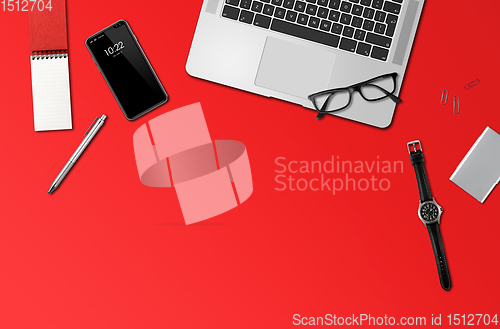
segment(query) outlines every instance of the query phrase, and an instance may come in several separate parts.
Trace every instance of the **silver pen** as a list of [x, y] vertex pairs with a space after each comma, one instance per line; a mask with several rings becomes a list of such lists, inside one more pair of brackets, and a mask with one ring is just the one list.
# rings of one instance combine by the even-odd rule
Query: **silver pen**
[[107, 116], [103, 114], [100, 118], [96, 117], [90, 126], [87, 130], [84, 135], [85, 137], [71, 157], [52, 183], [48, 192], [50, 194], [56, 189], [63, 180], [74, 164], [75, 163], [102, 126]]

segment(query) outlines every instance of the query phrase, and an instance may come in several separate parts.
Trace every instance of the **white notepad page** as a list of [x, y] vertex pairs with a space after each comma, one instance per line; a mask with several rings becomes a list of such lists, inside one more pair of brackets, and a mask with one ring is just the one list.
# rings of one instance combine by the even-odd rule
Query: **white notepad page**
[[72, 129], [69, 76], [68, 57], [59, 57], [39, 59], [30, 58], [31, 64], [33, 98], [34, 120], [35, 131]]

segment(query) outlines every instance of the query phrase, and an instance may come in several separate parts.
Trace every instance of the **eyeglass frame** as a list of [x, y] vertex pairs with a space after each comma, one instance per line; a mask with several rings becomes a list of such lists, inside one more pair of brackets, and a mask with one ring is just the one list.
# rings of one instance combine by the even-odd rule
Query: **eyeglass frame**
[[[351, 105], [352, 99], [352, 94], [356, 91], [360, 94], [363, 99], [370, 102], [374, 101], [378, 101], [384, 99], [388, 97], [396, 103], [403, 102], [400, 98], [394, 95], [397, 86], [396, 79], [399, 73], [393, 72], [394, 73], [384, 74], [350, 86], [345, 87], [326, 90], [315, 93], [308, 96], [308, 98], [313, 104], [315, 108], [318, 113], [317, 119], [322, 118], [325, 113], [330, 113], [339, 111], [345, 109]], [[392, 77], [394, 85], [394, 89], [390, 92], [383, 88], [379, 86], [372, 84], [370, 85], [376, 87], [387, 95], [380, 97], [376, 99], [367, 99], [363, 94], [360, 89], [371, 82], [386, 77]], [[330, 110], [325, 110], [325, 109], [329, 102], [331, 97], [338, 91], [343, 91], [346, 90], [349, 92], [349, 100], [347, 104], [343, 107], [338, 109]], [[329, 94], [330, 94], [321, 108], [319, 109], [314, 99], [319, 96]]]

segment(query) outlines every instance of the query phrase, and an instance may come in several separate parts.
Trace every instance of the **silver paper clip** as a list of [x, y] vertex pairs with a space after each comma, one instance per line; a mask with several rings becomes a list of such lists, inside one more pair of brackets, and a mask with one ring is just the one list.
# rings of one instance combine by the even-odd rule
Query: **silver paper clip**
[[460, 112], [460, 99], [458, 95], [455, 95], [453, 99], [453, 113], [455, 114], [459, 114]]
[[447, 104], [448, 92], [446, 89], [444, 91], [443, 89], [441, 100], [441, 104], [443, 105]]
[[471, 82], [466, 85], [465, 84], [465, 89], [468, 90], [475, 86], [480, 82], [479, 79], [477, 79]]

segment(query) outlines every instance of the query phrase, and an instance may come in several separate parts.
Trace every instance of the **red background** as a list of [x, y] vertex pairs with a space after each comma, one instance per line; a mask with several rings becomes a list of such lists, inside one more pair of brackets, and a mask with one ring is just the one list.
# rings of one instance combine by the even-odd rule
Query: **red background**
[[[1, 142], [0, 299], [0, 327], [13, 328], [291, 328], [293, 315], [315, 316], [369, 313], [375, 316], [427, 316], [454, 313], [498, 313], [499, 274], [498, 209], [500, 190], [494, 190], [483, 205], [448, 180], [457, 165], [487, 125], [500, 132], [500, 109], [498, 103], [497, 14], [500, 9], [499, 1], [426, 1], [407, 72], [392, 126], [383, 130], [335, 117], [315, 121], [315, 113], [303, 108], [190, 77], [184, 69], [202, 1], [67, 1], [73, 125], [73, 130], [37, 133], [33, 131], [28, 20], [27, 13], [0, 11], [0, 134]], [[241, 140], [248, 149], [254, 183], [254, 194], [239, 207], [201, 223], [185, 226], [174, 190], [144, 187], [139, 181], [132, 146], [132, 133], [143, 123], [159, 114], [200, 101], [213, 139]], [[170, 102], [135, 122], [126, 121], [84, 45], [85, 38], [121, 18], [127, 19], [169, 94]], [[391, 175], [391, 187], [387, 192], [353, 191], [339, 193], [276, 191], [274, 159], [327, 161], [334, 155], [350, 161], [402, 160], [404, 173]], [[432, 192], [444, 210], [441, 227], [452, 279], [452, 289], [447, 293], [440, 288], [429, 236], [417, 216], [418, 190], [405, 143], [416, 138], [422, 141]], [[104, 113], [110, 118], [54, 195], [47, 195], [48, 187], [81, 140], [91, 120]], [[446, 88], [461, 99], [461, 113], [453, 116], [451, 103], [440, 105], [441, 91]], [[477, 78], [481, 84], [466, 92], [463, 85]]]

